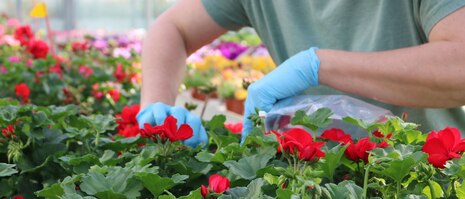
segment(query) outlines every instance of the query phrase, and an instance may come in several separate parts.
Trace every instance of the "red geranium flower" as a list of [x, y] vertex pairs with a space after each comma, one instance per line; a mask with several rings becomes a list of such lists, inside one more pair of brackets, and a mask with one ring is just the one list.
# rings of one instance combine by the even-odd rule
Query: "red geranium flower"
[[49, 68], [49, 72], [50, 72], [54, 73], [58, 75], [61, 80], [63, 77], [62, 71], [63, 71], [61, 66], [60, 64], [56, 64], [50, 67]]
[[219, 193], [220, 194], [229, 189], [230, 183], [229, 179], [223, 176], [216, 174], [214, 174], [209, 177], [209, 185], [208, 190], [203, 184], [201, 187], [201, 193], [204, 198], [208, 196], [209, 192]]
[[355, 162], [360, 162], [358, 161], [362, 160], [366, 163], [368, 163], [369, 151], [374, 150], [372, 149], [376, 148], [376, 143], [370, 141], [369, 138], [361, 138], [356, 144], [350, 143], [345, 152], [346, 157], [350, 159]]
[[436, 167], [440, 168], [444, 168], [446, 161], [456, 158], [460, 158], [462, 156], [459, 154], [465, 151], [465, 139], [461, 139], [461, 135], [459, 130], [455, 128], [448, 127], [438, 132], [432, 131], [428, 136], [424, 145], [422, 151], [428, 154], [428, 161]]
[[120, 96], [120, 92], [116, 89], [112, 89], [108, 91], [108, 93], [115, 102], [117, 102], [119, 100]]
[[15, 86], [15, 92], [18, 97], [21, 98], [24, 103], [27, 103], [29, 101], [30, 91], [29, 87], [24, 83], [21, 83]]
[[137, 126], [129, 126], [127, 127], [122, 130], [120, 130], [119, 129], [118, 134], [123, 136], [127, 138], [132, 137], [134, 137], [138, 135], [141, 131], [139, 127]]
[[321, 138], [329, 140], [336, 142], [345, 143], [353, 143], [353, 141], [350, 135], [345, 133], [342, 129], [334, 128], [324, 131], [320, 137]]
[[31, 40], [29, 44], [27, 50], [28, 52], [32, 54], [32, 56], [36, 59], [44, 58], [46, 57], [49, 50], [48, 44], [45, 42], [41, 40]]
[[12, 198], [14, 199], [24, 199], [24, 197], [19, 195], [14, 197]]
[[298, 155], [299, 159], [309, 161], [317, 160], [326, 155], [319, 149], [326, 143], [322, 142], [313, 142], [313, 138], [308, 132], [303, 129], [297, 128], [293, 128], [288, 131], [283, 133], [278, 140], [284, 152], [286, 152]]
[[392, 137], [392, 133], [391, 133], [386, 136], [384, 136], [381, 132], [377, 131], [376, 131], [372, 133], [376, 137], [384, 139], [379, 143], [377, 147], [380, 148], [384, 148], [390, 146], [385, 140], [386, 139], [390, 139]]
[[1, 131], [4, 137], [8, 137], [7, 138], [13, 135], [14, 135], [14, 126], [12, 125], [8, 125], [7, 127], [2, 129]]
[[116, 67], [114, 74], [114, 75], [118, 82], [122, 82], [126, 79], [127, 75], [127, 73], [125, 72], [122, 64], [117, 64]]
[[177, 119], [172, 116], [168, 116], [165, 120], [163, 125], [165, 129], [166, 137], [172, 142], [180, 140], [186, 140], [191, 137], [192, 137], [193, 133], [193, 131], [191, 127], [187, 124], [181, 124], [178, 130], [177, 125]]
[[[118, 128], [118, 134], [122, 134], [119, 132], [122, 132], [124, 129], [134, 127], [132, 126], [136, 126], [138, 127], [139, 125], [136, 118], [137, 115], [140, 110], [140, 106], [137, 104], [131, 106], [127, 106], [123, 108], [121, 113], [116, 115], [117, 120], [116, 121], [118, 125], [117, 130]], [[132, 131], [132, 132], [133, 133], [135, 130]]]
[[144, 129], [142, 129], [142, 136], [145, 137], [151, 137], [155, 142], [156, 138], [156, 135], [159, 135], [162, 142], [165, 142], [167, 138], [168, 139], [172, 142], [183, 140], [186, 140], [193, 136], [193, 129], [187, 124], [181, 124], [178, 130], [177, 125], [177, 119], [170, 115], [170, 116], [166, 117], [164, 123], [160, 125], [156, 126], [153, 126], [147, 123], [144, 124]]
[[241, 122], [239, 122], [234, 124], [232, 123], [226, 123], [224, 124], [225, 128], [227, 128], [230, 132], [231, 130], [231, 133], [237, 134], [241, 134], [243, 127], [243, 123]]
[[320, 148], [326, 143], [322, 142], [313, 142], [313, 144], [305, 146], [302, 150], [299, 151], [298, 157], [300, 160], [311, 161], [317, 160], [322, 157], [325, 157], [325, 153], [320, 150]]
[[76, 42], [72, 42], [71, 45], [73, 51], [75, 52], [82, 51], [86, 51], [88, 49], [88, 45], [87, 42], [83, 42], [75, 41]]
[[30, 40], [34, 38], [34, 35], [30, 27], [31, 26], [19, 26], [15, 31], [14, 38], [20, 42], [21, 46], [26, 46], [28, 45]]

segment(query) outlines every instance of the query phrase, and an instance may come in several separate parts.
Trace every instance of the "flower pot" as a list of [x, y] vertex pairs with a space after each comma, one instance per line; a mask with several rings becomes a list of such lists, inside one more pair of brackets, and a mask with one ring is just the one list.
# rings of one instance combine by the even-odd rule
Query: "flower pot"
[[[195, 99], [203, 101], [205, 100], [207, 95], [206, 94], [201, 92], [199, 89], [195, 88], [193, 88], [191, 92], [191, 96]], [[218, 98], [218, 96], [216, 92], [213, 92], [210, 96], [210, 98], [214, 99]]]
[[226, 98], [225, 100], [226, 108], [227, 110], [238, 114], [243, 115], [244, 111], [244, 104], [245, 100], [240, 100], [233, 98]]

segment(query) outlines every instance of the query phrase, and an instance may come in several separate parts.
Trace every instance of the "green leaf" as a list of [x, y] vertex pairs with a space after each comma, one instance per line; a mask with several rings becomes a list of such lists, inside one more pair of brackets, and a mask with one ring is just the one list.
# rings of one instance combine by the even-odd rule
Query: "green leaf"
[[348, 145], [337, 145], [337, 146], [328, 151], [325, 156], [322, 160], [320, 166], [324, 173], [324, 176], [329, 178], [331, 182], [332, 181], [336, 169], [339, 165], [342, 157], [343, 157], [345, 149], [346, 149]]
[[5, 177], [10, 176], [16, 173], [18, 173], [18, 172], [14, 167], [17, 165], [13, 164], [0, 163], [0, 177]]
[[171, 195], [162, 195], [157, 198], [159, 199], [176, 199], [176, 197]]
[[198, 153], [195, 157], [195, 158], [201, 162], [204, 162], [209, 163], [214, 156], [214, 154], [210, 153], [207, 151], [202, 151]]
[[461, 186], [457, 187], [456, 191], [457, 193], [457, 197], [460, 198], [465, 198], [465, 182], [462, 182]]
[[248, 186], [247, 187], [248, 193], [246, 197], [244, 198], [259, 198], [262, 193], [261, 189], [264, 184], [264, 179], [260, 178], [259, 178], [250, 182]]
[[402, 182], [403, 178], [408, 175], [413, 167], [416, 163], [413, 158], [410, 157], [402, 160], [394, 160], [390, 162], [388, 162], [388, 166], [384, 169], [383, 169], [381, 173], [391, 178], [397, 182]]
[[319, 129], [327, 127], [332, 121], [329, 117], [333, 114], [330, 108], [321, 108], [316, 111], [308, 116], [307, 116], [305, 111], [300, 110], [296, 112], [294, 117], [291, 120], [291, 124], [294, 125], [301, 125], [306, 127], [310, 129], [315, 132]]
[[99, 192], [94, 195], [96, 196], [100, 199], [124, 199], [128, 198], [124, 195], [119, 193], [117, 193], [111, 190], [106, 190], [108, 191]]
[[130, 169], [126, 168], [116, 167], [112, 167], [106, 176], [100, 173], [90, 172], [82, 178], [81, 190], [86, 193], [90, 195], [94, 195], [100, 198], [104, 197], [114, 197], [118, 198], [121, 196], [129, 198], [135, 198], [140, 196], [140, 191], [143, 188], [140, 183], [133, 178], [134, 173]]
[[199, 188], [195, 190], [190, 192], [189, 195], [180, 197], [179, 199], [196, 199], [203, 198], [203, 196], [201, 194], [200, 188]]
[[33, 120], [34, 122], [36, 127], [40, 126], [47, 122], [48, 120], [48, 118], [46, 114], [42, 111], [39, 111], [33, 114]]
[[161, 194], [166, 190], [168, 190], [176, 185], [176, 183], [170, 178], [162, 177], [156, 174], [150, 173], [137, 173], [136, 175], [143, 183], [144, 187], [148, 189], [153, 195], [155, 197], [159, 196]]
[[54, 199], [58, 199], [65, 193], [63, 189], [60, 184], [53, 184], [53, 185], [35, 193], [37, 196], [47, 198]]
[[298, 195], [294, 194], [291, 190], [287, 189], [282, 189], [280, 188], [276, 190], [276, 195], [278, 199], [296, 199], [301, 198]]
[[232, 188], [226, 191], [226, 193], [230, 196], [232, 197], [230, 198], [243, 198], [247, 196], [248, 192], [247, 188], [245, 187], [236, 187]]
[[446, 174], [450, 176], [456, 176], [460, 178], [465, 179], [465, 156], [461, 156], [463, 157], [460, 159], [454, 159], [446, 162], [445, 169], [442, 171]]
[[205, 125], [210, 131], [213, 131], [218, 128], [223, 128], [226, 120], [226, 116], [224, 115], [214, 115], [211, 120]]
[[267, 165], [268, 161], [274, 156], [267, 154], [257, 154], [255, 155], [254, 155], [242, 158], [238, 161], [236, 161], [230, 160], [223, 163], [226, 167], [228, 167], [231, 172], [245, 179], [250, 180], [254, 179], [256, 176], [256, 172], [260, 169], [264, 168]]
[[337, 185], [332, 183], [325, 184], [326, 188], [328, 191], [330, 195], [327, 197], [332, 198], [342, 198], [357, 199], [362, 198], [363, 193], [363, 189], [357, 185], [352, 181], [343, 181]]
[[[441, 185], [436, 182], [432, 181], [431, 183], [435, 191], [436, 197], [440, 198], [444, 197], [444, 193], [441, 187]], [[430, 186], [425, 186], [425, 187], [422, 192], [422, 194], [426, 195], [428, 198], [432, 198], [430, 188]]]
[[348, 117], [344, 117], [342, 120], [347, 123], [357, 126], [365, 130], [369, 127], [369, 124], [364, 121], [364, 120], [347, 116]]
[[9, 123], [14, 120], [17, 116], [17, 115], [19, 108], [17, 106], [7, 105], [8, 106], [3, 106], [0, 110], [0, 118], [7, 123]]

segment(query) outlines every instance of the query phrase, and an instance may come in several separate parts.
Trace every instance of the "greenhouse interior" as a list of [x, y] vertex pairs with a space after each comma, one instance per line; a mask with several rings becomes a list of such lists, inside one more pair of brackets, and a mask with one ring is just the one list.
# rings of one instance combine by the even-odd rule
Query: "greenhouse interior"
[[465, 0], [419, 1], [355, 1], [209, 0], [0, 0], [0, 198], [12, 199], [47, 198], [84, 198], [237, 199], [386, 198], [465, 199]]

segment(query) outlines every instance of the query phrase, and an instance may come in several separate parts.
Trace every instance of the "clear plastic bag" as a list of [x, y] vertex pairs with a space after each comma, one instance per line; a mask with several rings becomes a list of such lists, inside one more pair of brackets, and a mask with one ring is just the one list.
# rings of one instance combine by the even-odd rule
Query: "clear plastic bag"
[[[285, 131], [292, 127], [290, 120], [293, 115], [299, 110], [304, 110], [309, 115], [321, 108], [325, 107], [332, 110], [333, 114], [330, 118], [333, 120], [331, 125], [325, 129], [336, 128], [339, 128], [350, 134], [356, 138], [365, 137], [367, 133], [363, 129], [347, 123], [341, 120], [347, 116], [363, 120], [370, 123], [377, 121], [383, 118], [387, 115], [393, 115], [390, 111], [385, 109], [348, 96], [340, 95], [300, 95], [281, 100], [275, 104], [271, 111], [268, 112], [265, 117], [265, 125], [266, 131], [275, 130], [280, 130]], [[324, 129], [322, 129], [318, 134], [320, 134]]]

